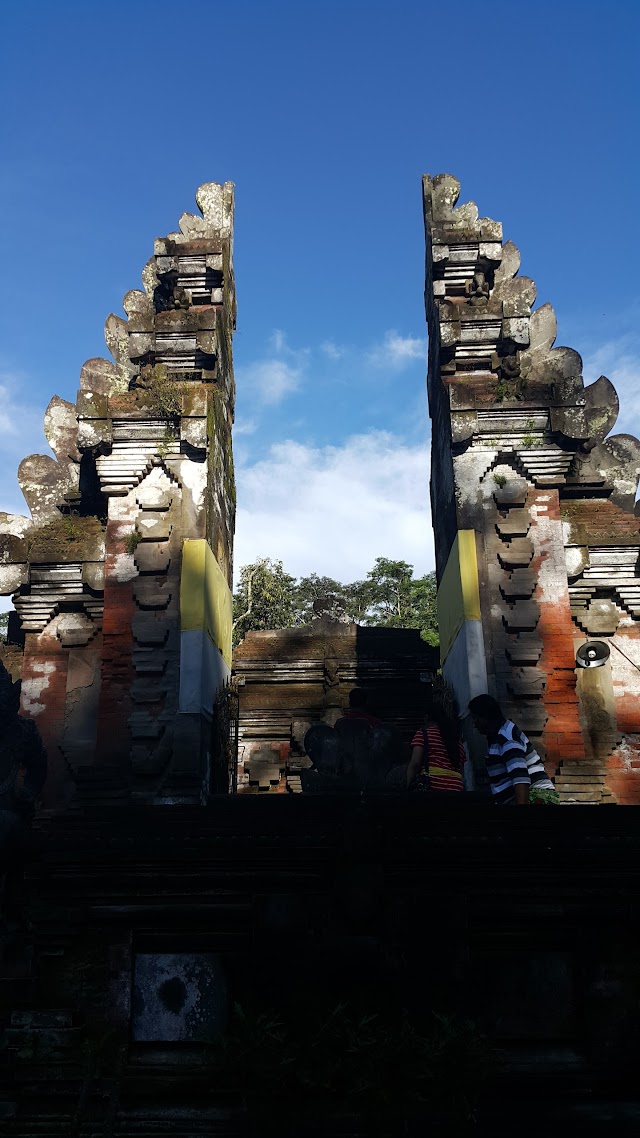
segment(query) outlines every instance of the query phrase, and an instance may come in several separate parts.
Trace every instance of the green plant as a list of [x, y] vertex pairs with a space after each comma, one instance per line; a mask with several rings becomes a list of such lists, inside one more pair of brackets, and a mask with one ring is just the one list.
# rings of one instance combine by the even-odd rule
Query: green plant
[[128, 554], [133, 554], [142, 540], [140, 534], [135, 531], [130, 532], [125, 539], [125, 547]]
[[187, 387], [185, 383], [174, 380], [163, 365], [157, 365], [145, 376], [144, 389], [145, 401], [152, 415], [160, 419], [174, 420], [182, 414], [182, 397]]
[[527, 381], [521, 377], [513, 380], [508, 380], [501, 377], [497, 382], [494, 391], [496, 402], [501, 402], [507, 399], [520, 401], [526, 398], [527, 394]]
[[169, 451], [169, 446], [176, 436], [168, 423], [167, 427], [161, 440], [157, 448], [157, 452], [160, 457], [164, 459], [167, 455]]
[[69, 541], [77, 541], [82, 535], [82, 528], [77, 518], [73, 515], [64, 515], [62, 519], [62, 526], [65, 537]]
[[298, 1014], [246, 1009], [236, 1004], [229, 1032], [223, 1042], [210, 1048], [208, 1068], [215, 1088], [241, 1092], [251, 1107], [269, 1113], [277, 1103], [277, 1111], [309, 1109], [309, 1103], [336, 1103], [365, 1115], [394, 1114], [400, 1101], [435, 1106], [464, 1123], [472, 1118], [475, 1097], [490, 1068], [490, 1048], [470, 1021], [434, 1014], [419, 1030], [404, 1011], [363, 1014], [343, 1001], [328, 1011], [306, 1007]]
[[504, 474], [494, 473], [493, 478], [498, 487], [503, 488], [507, 482], [507, 478]]

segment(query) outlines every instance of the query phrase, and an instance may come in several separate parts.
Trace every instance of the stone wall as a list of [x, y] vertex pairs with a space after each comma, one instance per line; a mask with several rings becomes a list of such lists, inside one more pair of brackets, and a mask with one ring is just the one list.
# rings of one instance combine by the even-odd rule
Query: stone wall
[[[202, 630], [221, 666], [213, 668], [203, 648], [200, 665], [185, 672], [182, 645], [184, 635], [180, 601], [184, 541], [206, 541], [220, 570], [215, 587], [228, 603], [231, 584], [235, 506], [231, 436], [235, 395], [231, 351], [236, 312], [232, 261], [233, 185], [210, 183], [199, 188], [196, 198], [202, 216], [182, 215], [179, 231], [155, 242], [154, 254], [142, 272], [144, 289], [127, 292], [123, 302], [126, 318], [109, 315], [104, 336], [113, 360], [91, 359], [82, 367], [76, 404], [53, 397], [45, 417], [45, 433], [55, 457], [33, 455], [22, 462], [17, 475], [32, 517], [0, 514], [0, 592], [13, 594], [23, 637], [22, 713], [36, 719], [51, 759], [44, 804], [61, 809], [79, 800], [170, 802], [199, 800], [208, 757], [214, 673], [220, 682], [230, 674], [230, 630]], [[199, 689], [195, 713], [193, 685]]]
[[300, 769], [311, 764], [303, 749], [304, 734], [314, 723], [325, 722], [332, 726], [348, 704], [348, 694], [353, 687], [363, 687], [371, 693], [371, 710], [385, 722], [397, 727], [405, 743], [408, 762], [410, 739], [422, 721], [425, 693], [438, 668], [438, 650], [427, 645], [416, 630], [364, 627], [323, 618], [303, 627], [249, 633], [234, 651], [234, 674], [239, 693], [238, 790], [244, 793], [300, 791]]
[[[487, 689], [538, 744], [565, 800], [640, 802], [640, 781], [635, 773], [640, 735], [640, 655], [632, 653], [640, 628], [640, 523], [634, 507], [640, 469], [640, 442], [629, 435], [610, 435], [618, 414], [617, 394], [606, 376], [585, 388], [580, 356], [570, 348], [553, 348], [557, 320], [549, 303], [533, 310], [537, 290], [532, 280], [518, 275], [520, 255], [511, 241], [503, 241], [501, 224], [481, 217], [473, 202], [456, 208], [460, 184], [448, 174], [423, 180], [427, 240], [426, 307], [430, 336], [429, 397], [437, 443], [431, 451], [438, 580], [449, 589], [455, 532], [473, 534], [480, 621], [459, 620], [457, 633], [465, 652], [454, 641], [442, 664], [462, 701]], [[587, 638], [605, 641], [611, 654], [596, 678], [577, 675], [576, 652]], [[441, 593], [442, 620], [450, 625], [450, 598]], [[452, 533], [449, 498], [452, 471], [456, 522]], [[470, 740], [478, 756], [482, 748], [469, 727]]]

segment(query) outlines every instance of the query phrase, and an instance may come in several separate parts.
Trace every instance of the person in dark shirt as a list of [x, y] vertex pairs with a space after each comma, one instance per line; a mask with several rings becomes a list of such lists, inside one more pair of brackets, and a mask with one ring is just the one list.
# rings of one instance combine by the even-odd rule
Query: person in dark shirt
[[[2, 897], [2, 925], [10, 931], [23, 923], [23, 893], [24, 863], [28, 848], [28, 827], [33, 817], [37, 800], [46, 780], [47, 770], [47, 756], [35, 723], [19, 715], [19, 684], [14, 684], [4, 665], [0, 661], [0, 877], [5, 876]], [[20, 771], [24, 771], [21, 785], [18, 780]]]
[[559, 801], [559, 796], [546, 772], [540, 756], [528, 738], [514, 723], [506, 717], [496, 700], [486, 693], [473, 698], [469, 703], [469, 711], [477, 730], [486, 736], [488, 744], [486, 760], [487, 773], [494, 802], [498, 805], [518, 805], [534, 803], [555, 804]]
[[364, 689], [357, 688], [350, 690], [349, 697], [349, 707], [343, 714], [342, 719], [351, 720], [362, 720], [372, 726], [377, 726], [382, 724], [382, 720], [376, 716], [369, 710], [370, 700], [370, 693]]

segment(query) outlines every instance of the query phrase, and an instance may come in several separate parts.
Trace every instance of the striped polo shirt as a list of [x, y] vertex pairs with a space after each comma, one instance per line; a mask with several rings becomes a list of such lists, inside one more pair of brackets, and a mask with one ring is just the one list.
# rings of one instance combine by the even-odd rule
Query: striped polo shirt
[[[465, 752], [462, 744], [458, 744], [458, 768], [452, 765], [439, 729], [431, 723], [426, 729], [426, 756], [427, 762], [422, 769], [428, 771], [430, 791], [462, 791], [464, 786], [461, 772], [466, 758]], [[412, 748], [418, 747], [425, 748], [425, 734], [424, 729], [419, 729], [414, 736], [411, 744]]]
[[486, 761], [487, 771], [493, 796], [496, 804], [511, 804], [515, 802], [514, 786], [522, 784], [540, 789], [554, 789], [554, 784], [546, 774], [541, 758], [527, 737], [510, 719], [500, 727], [496, 740], [489, 745]]

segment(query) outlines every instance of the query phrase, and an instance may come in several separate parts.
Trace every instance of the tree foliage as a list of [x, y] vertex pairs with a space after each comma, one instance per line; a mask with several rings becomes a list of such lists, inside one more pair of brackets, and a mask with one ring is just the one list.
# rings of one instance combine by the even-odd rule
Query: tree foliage
[[234, 645], [240, 642], [248, 631], [263, 630], [288, 627], [297, 622], [296, 579], [285, 572], [281, 561], [262, 557], [252, 564], [242, 567], [238, 591], [234, 596], [234, 618], [233, 629]]
[[263, 557], [241, 569], [239, 589], [234, 596], [234, 646], [250, 631], [306, 625], [323, 612], [336, 616], [343, 615], [361, 625], [413, 628], [418, 629], [426, 643], [438, 644], [435, 573], [430, 573], [418, 578], [413, 577], [413, 566], [404, 561], [378, 557], [364, 580], [343, 583], [326, 576], [312, 574], [297, 580], [283, 569], [282, 562]]

